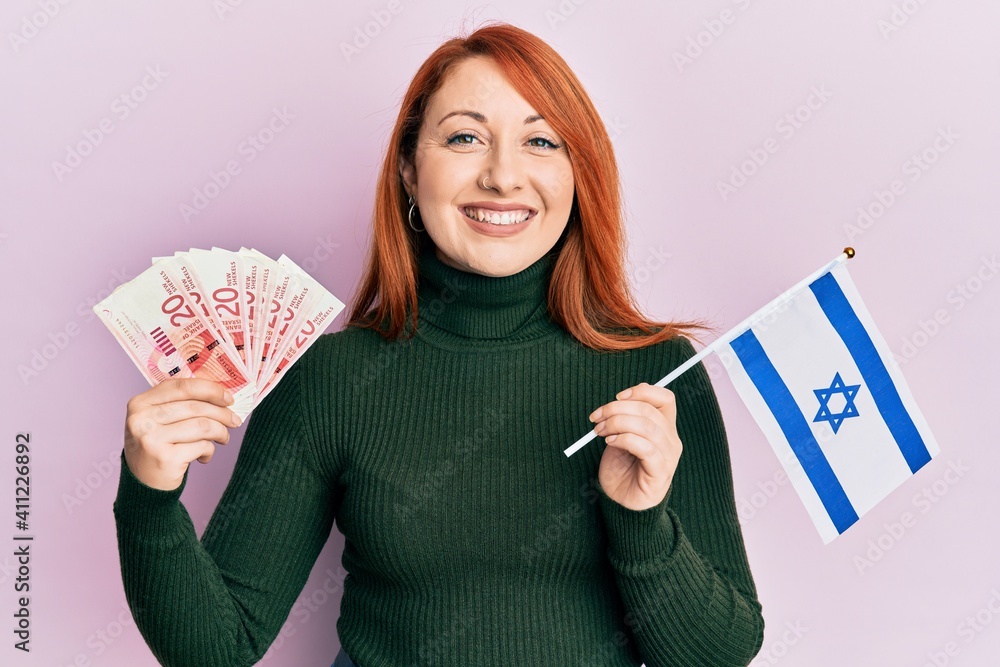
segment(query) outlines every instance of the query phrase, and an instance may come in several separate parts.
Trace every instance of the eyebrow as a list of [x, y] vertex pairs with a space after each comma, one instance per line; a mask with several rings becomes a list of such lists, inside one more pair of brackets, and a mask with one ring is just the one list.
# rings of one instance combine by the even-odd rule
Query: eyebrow
[[[479, 112], [467, 110], [461, 110], [448, 113], [439, 121], [438, 125], [442, 124], [447, 119], [453, 116], [460, 115], [468, 116], [479, 122], [484, 124], [487, 122], [487, 118]], [[525, 125], [535, 122], [539, 120], [543, 120], [543, 116], [535, 114], [527, 117], [524, 121]]]

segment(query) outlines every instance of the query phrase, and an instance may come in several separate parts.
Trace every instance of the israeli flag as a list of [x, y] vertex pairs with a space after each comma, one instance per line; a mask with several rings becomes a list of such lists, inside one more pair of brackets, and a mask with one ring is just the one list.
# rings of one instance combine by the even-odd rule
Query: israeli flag
[[886, 343], [877, 330], [842, 262], [794, 293], [772, 303], [770, 311], [752, 318], [753, 324], [717, 350], [737, 390], [768, 439], [825, 543], [829, 543], [939, 453], [939, 448], [915, 402]]

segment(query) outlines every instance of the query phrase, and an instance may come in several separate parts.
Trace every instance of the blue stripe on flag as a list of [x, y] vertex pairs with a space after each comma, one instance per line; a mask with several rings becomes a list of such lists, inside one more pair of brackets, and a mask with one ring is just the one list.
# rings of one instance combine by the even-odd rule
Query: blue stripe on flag
[[879, 411], [910, 469], [914, 473], [930, 461], [931, 457], [923, 440], [901, 399], [880, 355], [876, 349], [868, 333], [833, 275], [828, 273], [812, 283], [810, 287], [824, 313], [847, 347]]
[[731, 346], [741, 362], [748, 375], [769, 408], [839, 533], [843, 532], [858, 520], [858, 515], [815, 438], [810, 427], [785, 383], [780, 376], [752, 331], [748, 330], [732, 341]]

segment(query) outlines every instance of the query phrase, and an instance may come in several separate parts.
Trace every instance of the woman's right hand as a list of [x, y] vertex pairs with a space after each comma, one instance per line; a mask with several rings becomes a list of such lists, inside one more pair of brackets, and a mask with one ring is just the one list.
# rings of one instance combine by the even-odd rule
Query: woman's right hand
[[233, 398], [219, 383], [201, 378], [174, 378], [162, 382], [128, 400], [125, 426], [124, 445], [126, 463], [134, 476], [148, 486], [163, 490], [173, 490], [179, 487], [190, 462], [197, 460], [202, 463], [208, 463], [214, 452], [216, 443], [227, 444], [229, 440], [228, 428], [240, 426], [241, 419], [226, 406], [232, 404]]

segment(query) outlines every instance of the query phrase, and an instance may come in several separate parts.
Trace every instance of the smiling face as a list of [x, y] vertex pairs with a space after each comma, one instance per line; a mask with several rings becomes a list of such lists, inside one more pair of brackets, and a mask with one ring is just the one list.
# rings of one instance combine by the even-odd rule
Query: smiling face
[[539, 259], [553, 247], [567, 225], [573, 201], [574, 185], [570, 159], [561, 139], [504, 77], [492, 59], [472, 56], [455, 65], [430, 99], [418, 134], [414, 164], [404, 160], [399, 167], [408, 194], [413, 196], [423, 225], [434, 244], [437, 258], [456, 269], [491, 276], [506, 276], [519, 272]]

